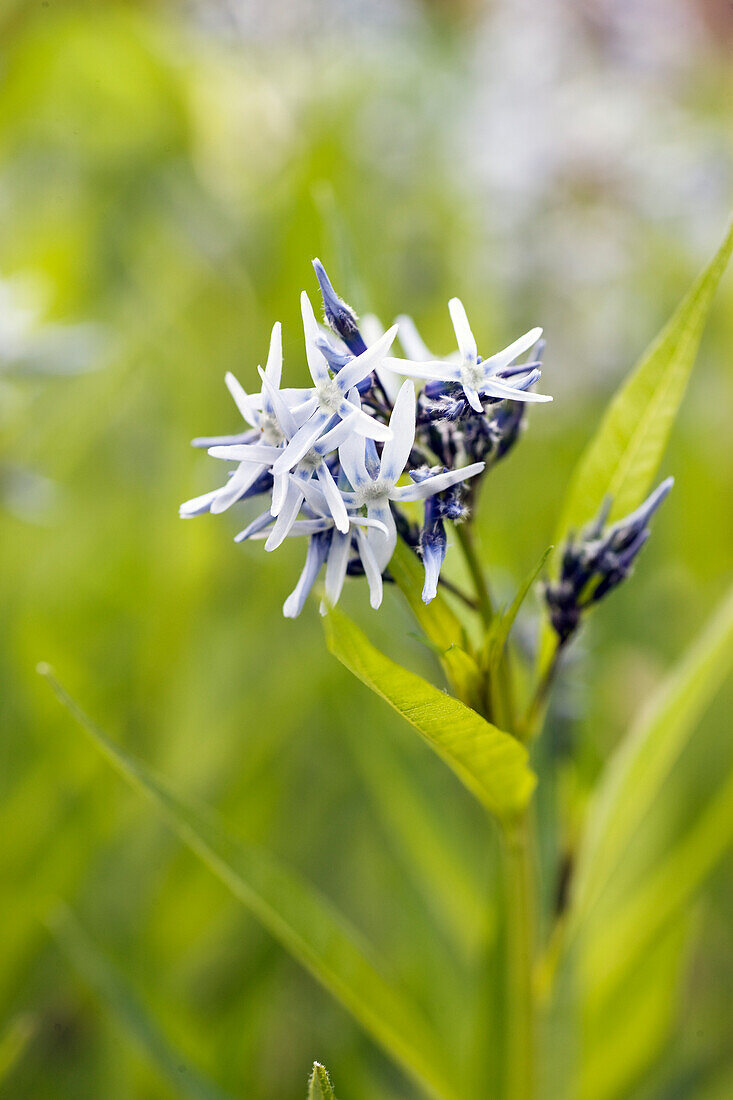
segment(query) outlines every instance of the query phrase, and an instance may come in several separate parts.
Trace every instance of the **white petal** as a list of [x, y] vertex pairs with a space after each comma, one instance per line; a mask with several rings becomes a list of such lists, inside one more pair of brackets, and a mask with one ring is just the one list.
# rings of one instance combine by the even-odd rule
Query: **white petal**
[[278, 422], [286, 438], [291, 439], [299, 428], [292, 411], [288, 406], [279, 390], [271, 381], [266, 372], [257, 367], [263, 384], [263, 392], [267, 394]]
[[203, 514], [208, 510], [210, 505], [223, 489], [219, 488], [188, 500], [179, 506], [179, 514], [181, 518], [191, 518]]
[[317, 539], [311, 539], [308, 548], [305, 565], [295, 589], [283, 604], [283, 613], [285, 617], [295, 618], [300, 614], [306, 599], [316, 579], [325, 558], [327, 551], [325, 540]]
[[329, 412], [318, 409], [308, 421], [299, 429], [280, 454], [277, 460], [273, 465], [273, 473], [277, 474], [289, 471], [298, 463], [311, 448], [322, 433], [326, 423], [332, 418]]
[[367, 540], [374, 554], [376, 562], [381, 573], [386, 568], [394, 552], [397, 536], [395, 521], [387, 499], [381, 501], [374, 501], [369, 503], [367, 507], [368, 518], [377, 522], [367, 531]]
[[424, 343], [412, 318], [408, 315], [401, 315], [396, 319], [399, 326], [399, 341], [408, 359], [417, 362], [428, 362], [435, 358]]
[[312, 377], [315, 384], [327, 382], [330, 378], [327, 362], [321, 351], [317, 347], [315, 342], [320, 334], [318, 325], [307, 293], [304, 290], [301, 294], [301, 311], [303, 322], [307, 363]]
[[282, 341], [281, 326], [280, 322], [276, 322], [273, 326], [271, 334], [268, 357], [265, 372], [268, 379], [275, 388], [279, 390], [281, 379], [283, 358], [282, 351]]
[[345, 400], [339, 408], [339, 415], [344, 419], [348, 419], [355, 433], [378, 441], [385, 442], [392, 438], [392, 430], [362, 410], [358, 410], [349, 412], [348, 404]]
[[513, 362], [519, 355], [528, 350], [536, 343], [542, 333], [542, 328], [533, 328], [501, 351], [483, 361], [481, 366], [486, 368], [492, 374]]
[[457, 342], [463, 358], [467, 362], [475, 363], [478, 355], [476, 341], [469, 324], [465, 309], [459, 298], [455, 297], [449, 301], [449, 310], [456, 336]]
[[375, 610], [381, 605], [383, 593], [382, 577], [372, 549], [362, 529], [357, 529], [356, 534], [359, 553], [365, 572], [370, 592], [370, 604]]
[[213, 457], [230, 461], [247, 462], [254, 462], [270, 466], [275, 460], [283, 454], [283, 449], [265, 444], [234, 444], [236, 445], [215, 446], [208, 449], [208, 453]]
[[317, 476], [328, 504], [330, 512], [339, 531], [346, 533], [349, 529], [349, 521], [345, 504], [331, 473], [325, 463], [321, 463], [317, 470]]
[[382, 362], [382, 366], [387, 369], [403, 375], [429, 380], [460, 381], [460, 365], [446, 360], [438, 360], [423, 362], [419, 362], [391, 357], [385, 357]]
[[328, 605], [335, 606], [340, 596], [346, 575], [351, 543], [351, 534], [337, 531], [332, 535], [327, 561], [325, 580], [325, 592]]
[[254, 520], [235, 536], [234, 541], [238, 543], [251, 538], [260, 537], [260, 532], [271, 525], [272, 521], [272, 516], [269, 511], [262, 514]]
[[484, 410], [477, 391], [473, 388], [464, 384], [463, 387], [464, 393], [471, 407], [477, 412], [483, 414]]
[[257, 399], [247, 393], [236, 378], [231, 372], [227, 372], [225, 376], [225, 383], [240, 413], [245, 421], [253, 427], [257, 427], [257, 407], [260, 403]]
[[211, 514], [219, 514], [224, 512], [240, 498], [256, 481], [267, 469], [267, 465], [254, 465], [248, 462], [243, 462], [233, 474], [226, 485], [221, 489], [211, 507]]
[[390, 498], [397, 501], [406, 502], [425, 499], [483, 471], [486, 463], [478, 462], [463, 468], [434, 475], [418, 483], [396, 488], [390, 493]]
[[367, 472], [365, 461], [365, 441], [363, 437], [352, 433], [339, 448], [339, 459], [344, 472], [354, 490], [357, 490], [371, 480]]
[[291, 473], [285, 473], [285, 474], [273, 476], [273, 485], [272, 502], [270, 508], [271, 513], [273, 517], [277, 517], [282, 509], [291, 479]]
[[551, 396], [536, 393], [530, 390], [525, 391], [499, 381], [492, 374], [481, 385], [481, 392], [502, 399], [513, 400], [528, 403], [538, 403], [549, 402], [553, 400]]
[[380, 464], [380, 477], [387, 479], [393, 484], [397, 482], [405, 467], [414, 443], [415, 431], [415, 388], [413, 382], [408, 380], [403, 383], [393, 409], [389, 423], [393, 434], [391, 440], [385, 442], [382, 452]]
[[283, 506], [276, 520], [272, 530], [265, 544], [265, 551], [271, 551], [277, 548], [284, 541], [297, 518], [302, 503], [304, 499], [304, 495], [298, 483], [291, 479]]
[[346, 392], [369, 375], [374, 367], [381, 361], [394, 340], [398, 329], [398, 325], [394, 325], [370, 347], [338, 372], [336, 379], [342, 391]]

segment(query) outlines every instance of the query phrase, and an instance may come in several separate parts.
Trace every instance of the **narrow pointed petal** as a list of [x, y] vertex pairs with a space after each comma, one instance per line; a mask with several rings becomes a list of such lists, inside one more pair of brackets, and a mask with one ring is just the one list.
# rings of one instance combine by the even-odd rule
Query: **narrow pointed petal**
[[259, 516], [235, 536], [234, 541], [238, 543], [257, 536], [261, 532], [272, 524], [272, 514], [268, 511]]
[[392, 430], [362, 410], [354, 410], [347, 401], [343, 401], [339, 407], [338, 412], [342, 419], [348, 418], [354, 432], [360, 435], [383, 443], [392, 438]]
[[331, 473], [325, 463], [321, 463], [316, 471], [319, 482], [323, 490], [330, 512], [339, 531], [345, 533], [349, 531], [349, 521], [345, 503]]
[[335, 531], [332, 536], [330, 548], [328, 554], [325, 579], [325, 592], [327, 605], [335, 606], [340, 596], [345, 580], [351, 543], [351, 534]]
[[490, 373], [494, 373], [513, 362], [518, 356], [531, 348], [537, 341], [542, 333], [542, 328], [533, 328], [501, 351], [483, 361], [481, 365], [485, 367]]
[[474, 363], [476, 362], [478, 353], [476, 341], [471, 329], [464, 306], [459, 298], [455, 297], [449, 301], [449, 310], [459, 349], [464, 361]]
[[331, 417], [331, 413], [319, 409], [313, 415], [296, 433], [286, 446], [273, 466], [273, 473], [277, 474], [289, 471], [298, 463], [311, 448], [322, 433], [325, 426]]
[[398, 325], [393, 325], [387, 332], [348, 365], [342, 368], [336, 377], [340, 387], [344, 393], [368, 376], [376, 365], [380, 363], [393, 342], [398, 330]]
[[261, 438], [261, 434], [259, 429], [251, 429], [247, 431], [230, 435], [203, 437], [197, 437], [192, 440], [192, 446], [202, 449], [208, 449], [214, 446], [224, 446], [241, 445], [255, 442]]
[[272, 530], [265, 544], [265, 551], [272, 551], [279, 547], [286, 537], [296, 520], [302, 504], [304, 497], [301, 487], [297, 482], [291, 479], [283, 506], [276, 520]]
[[301, 311], [303, 322], [305, 341], [306, 357], [311, 377], [316, 385], [324, 383], [330, 379], [330, 375], [325, 357], [316, 345], [320, 332], [308, 295], [304, 290], [301, 294]]
[[325, 536], [314, 536], [310, 541], [307, 552], [305, 565], [295, 589], [283, 604], [283, 613], [285, 617], [294, 618], [298, 616], [302, 610], [306, 599], [317, 577], [328, 550], [328, 544]]
[[314, 446], [314, 448], [318, 454], [325, 456], [338, 449], [341, 445], [353, 432], [353, 427], [350, 423], [350, 416], [344, 419], [338, 419], [336, 424], [324, 433]]
[[382, 602], [383, 590], [382, 576], [373, 551], [363, 531], [358, 527], [356, 534], [358, 550], [365, 571], [370, 593], [370, 604], [373, 609], [378, 609]]
[[279, 389], [281, 381], [283, 357], [282, 350], [282, 335], [280, 322], [275, 322], [272, 329], [268, 357], [265, 370], [268, 379], [274, 388]]
[[478, 392], [473, 388], [464, 384], [463, 387], [464, 393], [471, 407], [478, 413], [483, 413], [484, 411]]
[[209, 512], [211, 508], [211, 504], [223, 489], [219, 488], [188, 500], [179, 506], [179, 514], [181, 518], [192, 518]]
[[220, 491], [211, 506], [211, 514], [221, 514], [234, 504], [255, 482], [267, 469], [267, 465], [258, 465], [243, 461], [226, 484]]
[[363, 437], [352, 433], [339, 448], [339, 459], [343, 470], [352, 488], [356, 490], [369, 483], [370, 479], [365, 465], [365, 441]]
[[245, 421], [253, 427], [257, 427], [257, 408], [260, 403], [254, 396], [247, 393], [236, 378], [231, 372], [227, 372], [225, 376], [225, 383], [240, 413]]
[[397, 398], [391, 415], [389, 424], [392, 431], [392, 439], [385, 443], [382, 452], [379, 471], [380, 477], [388, 480], [394, 485], [404, 470], [414, 443], [415, 431], [415, 388], [412, 381], [408, 380], [403, 383]]
[[528, 403], [541, 403], [550, 402], [554, 399], [548, 395], [539, 394], [532, 391], [526, 391], [516, 386], [507, 385], [498, 380], [495, 375], [489, 375], [481, 384], [481, 392], [500, 399], [513, 400]]
[[[291, 527], [288, 533], [288, 538], [311, 536], [334, 528], [331, 519], [307, 519], [305, 520], [296, 520]], [[249, 535], [254, 540], [261, 540], [268, 537], [269, 532], [265, 530]]]
[[419, 362], [431, 361], [435, 358], [423, 341], [413, 319], [408, 315], [401, 315], [396, 319], [399, 326], [399, 342], [405, 353], [408, 360]]
[[254, 462], [260, 464], [270, 465], [283, 454], [283, 449], [265, 444], [243, 444], [228, 446], [216, 446], [209, 448], [208, 453], [213, 457], [230, 461], [247, 462]]
[[446, 360], [415, 361], [386, 356], [382, 361], [382, 367], [406, 376], [430, 380], [455, 381], [460, 381], [461, 374], [460, 365]]
[[395, 488], [390, 495], [391, 499], [402, 502], [415, 501], [428, 498], [436, 493], [441, 492], [455, 484], [481, 473], [485, 467], [485, 462], [479, 462], [460, 469], [434, 475], [418, 483]]
[[380, 573], [384, 571], [393, 555], [397, 539], [397, 535], [395, 521], [387, 499], [370, 502], [367, 507], [367, 517], [376, 523], [371, 525], [367, 533], [367, 540], [374, 554]]
[[267, 395], [278, 422], [287, 439], [291, 439], [299, 429], [292, 411], [288, 406], [279, 390], [262, 369], [257, 367], [263, 384], [263, 390]]
[[273, 481], [272, 502], [270, 508], [271, 513], [273, 517], [277, 517], [282, 509], [285, 501], [287, 492], [291, 479], [290, 473], [273, 476]]

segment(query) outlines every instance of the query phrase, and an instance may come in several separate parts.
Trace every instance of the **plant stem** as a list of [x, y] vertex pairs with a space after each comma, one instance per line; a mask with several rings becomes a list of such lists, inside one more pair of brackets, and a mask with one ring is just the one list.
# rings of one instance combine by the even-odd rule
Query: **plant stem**
[[463, 591], [460, 587], [449, 580], [441, 576], [439, 580], [440, 586], [458, 598], [468, 607], [474, 611], [478, 611], [478, 604], [475, 599]]
[[526, 814], [511, 832], [507, 830], [504, 836], [504, 868], [506, 907], [507, 967], [507, 1007], [505, 1039], [505, 1100], [532, 1100], [535, 1094], [535, 1075], [536, 1045], [533, 976], [534, 939], [535, 933], [534, 886], [529, 838], [529, 822]]
[[543, 722], [549, 696], [559, 664], [563, 647], [557, 642], [550, 658], [541, 674], [536, 689], [524, 718], [521, 722], [521, 740], [531, 740], [539, 733]]
[[473, 529], [469, 523], [456, 524], [454, 528], [475, 588], [479, 612], [485, 625], [489, 625], [493, 619], [494, 611], [486, 579], [476, 546]]

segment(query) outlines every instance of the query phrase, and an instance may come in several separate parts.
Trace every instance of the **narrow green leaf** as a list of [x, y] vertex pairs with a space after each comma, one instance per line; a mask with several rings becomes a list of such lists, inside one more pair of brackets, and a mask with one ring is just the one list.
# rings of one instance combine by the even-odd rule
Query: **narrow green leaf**
[[619, 518], [637, 507], [648, 493], [662, 457], [691, 372], [714, 295], [733, 248], [733, 222], [719, 249], [692, 287], [667, 325], [614, 396], [594, 437], [581, 457], [571, 480], [557, 529], [556, 546], [561, 548], [569, 531], [579, 528], [594, 516], [607, 496], [612, 498], [611, 520]]
[[323, 621], [330, 651], [364, 683], [384, 699], [416, 728], [433, 750], [449, 765], [464, 784], [484, 806], [502, 822], [509, 823], [526, 808], [537, 780], [530, 768], [526, 749], [512, 737], [498, 729], [462, 703], [384, 656], [346, 616], [334, 609]]
[[439, 1040], [419, 1013], [381, 973], [368, 944], [331, 903], [297, 875], [266, 852], [254, 846], [234, 843], [213, 819], [192, 808], [174, 794], [139, 761], [117, 748], [64, 690], [46, 666], [38, 666], [59, 699], [91, 738], [94, 744], [127, 781], [151, 800], [177, 835], [255, 917], [312, 975], [342, 1003], [368, 1034], [436, 1100], [454, 1100], [457, 1091], [442, 1066]]
[[635, 831], [656, 800], [662, 785], [692, 734], [699, 718], [733, 665], [733, 591], [732, 587], [717, 612], [682, 661], [652, 698], [608, 765], [590, 805], [583, 843], [579, 857], [570, 927], [575, 928], [594, 904], [633, 840]]
[[494, 619], [487, 640], [486, 650], [487, 654], [487, 663], [490, 671], [494, 672], [497, 668], [518, 613], [532, 586], [536, 580], [553, 548], [551, 546], [546, 549], [538, 562], [519, 589], [510, 607], [502, 614]]
[[168, 1041], [157, 1024], [133, 992], [117, 969], [92, 942], [78, 922], [68, 910], [62, 909], [56, 912], [49, 923], [57, 940], [76, 968], [106, 1006], [110, 1008], [125, 1030], [145, 1053], [152, 1064], [172, 1087], [176, 1095], [194, 1100], [226, 1100], [229, 1096], [190, 1067]]
[[308, 1100], [337, 1100], [326, 1069], [322, 1064], [314, 1061], [312, 1072], [309, 1080], [308, 1091]]

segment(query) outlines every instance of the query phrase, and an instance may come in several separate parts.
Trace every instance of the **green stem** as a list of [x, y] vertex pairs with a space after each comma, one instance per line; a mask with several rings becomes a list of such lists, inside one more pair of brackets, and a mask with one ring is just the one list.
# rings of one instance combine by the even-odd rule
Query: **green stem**
[[531, 740], [540, 732], [543, 724], [550, 693], [559, 665], [562, 648], [557, 642], [541, 674], [536, 689], [526, 713], [521, 723], [520, 735], [522, 740]]
[[504, 869], [506, 904], [507, 970], [507, 1007], [505, 1037], [505, 1100], [533, 1100], [535, 1093], [536, 1054], [535, 1013], [533, 986], [533, 966], [535, 927], [534, 885], [529, 836], [529, 823], [526, 815], [511, 832], [507, 831], [504, 838]]
[[494, 611], [486, 579], [476, 546], [473, 529], [469, 523], [456, 524], [454, 528], [475, 588], [478, 606], [478, 610], [485, 625], [490, 625], [494, 615]]

